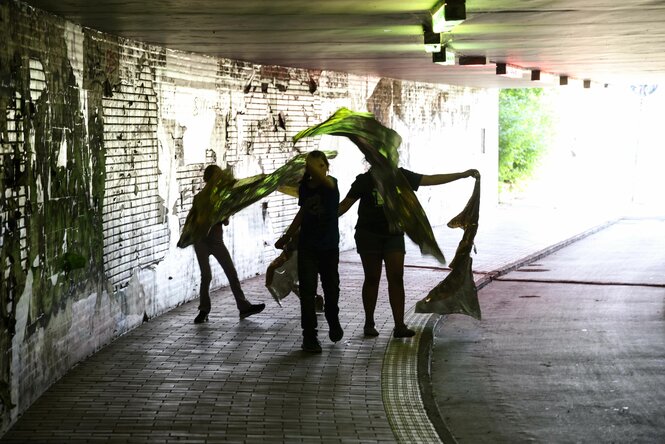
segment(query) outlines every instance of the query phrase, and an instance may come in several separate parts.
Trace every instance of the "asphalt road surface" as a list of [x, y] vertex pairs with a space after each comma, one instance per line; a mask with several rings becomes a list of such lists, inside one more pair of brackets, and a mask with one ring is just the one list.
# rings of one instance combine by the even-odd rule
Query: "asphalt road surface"
[[478, 293], [484, 320], [478, 321], [462, 315], [449, 316], [440, 322], [435, 333], [432, 360], [432, 380], [435, 402], [448, 429], [458, 443], [508, 443], [531, 442], [556, 443], [665, 443], [665, 220], [659, 219], [624, 220], [492, 282]]

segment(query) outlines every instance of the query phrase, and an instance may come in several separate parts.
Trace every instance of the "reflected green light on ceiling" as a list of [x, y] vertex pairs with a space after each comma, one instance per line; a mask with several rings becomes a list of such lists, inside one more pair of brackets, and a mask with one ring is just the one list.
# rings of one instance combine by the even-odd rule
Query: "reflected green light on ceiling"
[[423, 47], [422, 43], [399, 43], [393, 44], [389, 43], [371, 44], [346, 44], [346, 43], [339, 46], [346, 52], [351, 54], [369, 51], [377, 53], [384, 53], [393, 54], [401, 52], [404, 53], [412, 52], [417, 53], [423, 53]]
[[500, 24], [469, 24], [467, 21], [454, 28], [453, 36], [466, 36], [474, 34], [520, 34], [520, 28], [514, 25]]
[[343, 12], [353, 14], [372, 14], [395, 13], [422, 13], [429, 10], [432, 6], [433, 0], [411, 0], [407, 1], [401, 0], [393, 0], [389, 1], [383, 0], [366, 0], [362, 1], [354, 0], [338, 0], [326, 2], [325, 1], [317, 2], [311, 2], [311, 5], [306, 8], [306, 12], [312, 11], [315, 14], [326, 14]]
[[482, 51], [494, 49], [497, 49], [497, 45], [496, 42], [488, 42], [484, 43], [474, 42], [461, 42], [458, 40], [453, 40], [450, 46], [456, 51]]
[[418, 25], [399, 25], [397, 26], [392, 26], [365, 28], [361, 28], [357, 30], [351, 31], [350, 35], [358, 34], [358, 35], [381, 36], [422, 36], [422, 26]]

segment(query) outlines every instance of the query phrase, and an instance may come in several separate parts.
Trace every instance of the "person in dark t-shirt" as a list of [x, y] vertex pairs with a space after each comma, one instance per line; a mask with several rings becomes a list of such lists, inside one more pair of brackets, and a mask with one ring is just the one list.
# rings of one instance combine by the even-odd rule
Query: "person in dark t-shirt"
[[[343, 215], [359, 199], [358, 216], [355, 237], [357, 251], [361, 258], [364, 272], [364, 281], [362, 289], [362, 297], [365, 314], [364, 336], [378, 336], [379, 334], [375, 327], [374, 315], [383, 263], [385, 263], [389, 299], [395, 324], [393, 336], [397, 338], [411, 337], [416, 333], [407, 327], [404, 321], [405, 296], [403, 279], [405, 248], [403, 231], [391, 232], [383, 207], [384, 202], [376, 187], [370, 171], [357, 176], [348, 193], [339, 206], [339, 216]], [[479, 177], [478, 170], [472, 169], [457, 173], [429, 175], [422, 175], [402, 168], [398, 168], [413, 190], [417, 191], [420, 186], [440, 185], [468, 177]]]
[[317, 322], [315, 304], [318, 276], [320, 276], [324, 297], [324, 313], [329, 326], [329, 339], [336, 343], [343, 338], [343, 331], [338, 317], [339, 281], [338, 265], [339, 261], [339, 240], [338, 213], [340, 196], [336, 179], [328, 175], [329, 163], [324, 153], [317, 150], [309, 153], [306, 159], [306, 171], [299, 187], [299, 201], [300, 209], [286, 232], [275, 244], [275, 248], [284, 248], [299, 228], [298, 253], [298, 274], [301, 311], [301, 323], [303, 331], [302, 349], [308, 352], [318, 353], [322, 351], [317, 335]]

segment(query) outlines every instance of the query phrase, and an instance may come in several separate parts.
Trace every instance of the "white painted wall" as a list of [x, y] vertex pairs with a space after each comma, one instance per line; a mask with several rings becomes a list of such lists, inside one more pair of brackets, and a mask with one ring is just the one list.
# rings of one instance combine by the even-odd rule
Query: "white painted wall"
[[[25, 19], [12, 22], [13, 43], [2, 50], [5, 59], [33, 60], [29, 70], [19, 71], [13, 85], [38, 85], [34, 91], [22, 91], [22, 97], [54, 91], [53, 78], [71, 79], [79, 100], [69, 104], [73, 122], [80, 115], [86, 130], [81, 137], [81, 152], [92, 157], [94, 137], [104, 139], [104, 196], [94, 196], [92, 182], [85, 184], [92, 209], [96, 198], [103, 198], [103, 271], [75, 271], [69, 276], [54, 271], [58, 307], [44, 308], [33, 272], [50, 270], [56, 258], [46, 258], [34, 241], [38, 238], [52, 244], [57, 255], [65, 251], [76, 226], [54, 227], [24, 225], [21, 236], [22, 269], [5, 268], [3, 276], [17, 275], [21, 293], [13, 303], [4, 300], [10, 319], [17, 322], [13, 336], [4, 324], [3, 362], [0, 370], [17, 407], [3, 412], [2, 432], [46, 389], [76, 363], [149, 318], [198, 297], [199, 272], [192, 248], [178, 249], [176, 243], [193, 195], [200, 189], [203, 170], [208, 163], [233, 166], [237, 178], [272, 172], [299, 151], [335, 149], [340, 153], [332, 162], [331, 173], [338, 178], [343, 198], [356, 175], [366, 171], [360, 153], [347, 139], [327, 136], [305, 140], [294, 147], [290, 139], [300, 130], [323, 121], [340, 107], [373, 112], [402, 135], [402, 165], [417, 172], [431, 174], [477, 168], [484, 176], [483, 206], [496, 203], [497, 92], [440, 85], [419, 84], [340, 73], [263, 66], [178, 52], [100, 34], [11, 3], [0, 6]], [[271, 246], [291, 221], [298, 207], [294, 198], [276, 193], [233, 216], [224, 237], [241, 279], [261, 274], [278, 252]], [[463, 207], [470, 193], [470, 181], [417, 192], [434, 225], [444, 224]], [[63, 168], [75, 160], [66, 140], [46, 158], [34, 159], [33, 148], [52, 128], [34, 130], [24, 139], [3, 147], [1, 162], [10, 162], [17, 152], [22, 165], [50, 164]], [[35, 196], [1, 184], [3, 215], [11, 205], [39, 207], [50, 193], [38, 189]], [[342, 249], [353, 248], [354, 213], [342, 219]], [[92, 174], [101, 167], [89, 160], [71, 167]], [[220, 267], [213, 265], [214, 287], [228, 284]], [[0, 248], [9, 248], [13, 234], [2, 224]], [[29, 119], [3, 110], [1, 118]], [[216, 310], [235, 310], [235, 307], [212, 307]], [[42, 105], [37, 114], [51, 112]], [[28, 126], [32, 123], [26, 120], [13, 123]], [[318, 87], [310, 92], [311, 79]], [[278, 126], [280, 115], [286, 128]], [[64, 132], [74, 133], [74, 124]], [[46, 181], [46, 191], [55, 185]]]

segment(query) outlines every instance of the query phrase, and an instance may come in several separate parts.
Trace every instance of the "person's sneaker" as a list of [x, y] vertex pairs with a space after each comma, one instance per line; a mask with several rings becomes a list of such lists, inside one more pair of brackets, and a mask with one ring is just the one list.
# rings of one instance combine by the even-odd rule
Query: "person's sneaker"
[[255, 314], [259, 313], [263, 311], [265, 307], [265, 303], [261, 303], [259, 304], [251, 304], [249, 308], [240, 311], [240, 319], [244, 319]]
[[315, 298], [315, 302], [316, 312], [320, 312], [318, 313], [324, 312], [324, 300], [323, 296], [319, 295], [316, 295]]
[[303, 342], [301, 347], [305, 352], [314, 353], [321, 353], [322, 351], [321, 345], [316, 337], [304, 337]]
[[337, 321], [330, 324], [329, 325], [329, 337], [332, 342], [336, 342], [340, 341], [343, 337], [344, 333], [342, 328], [339, 322], [339, 320], [337, 320]]
[[410, 329], [405, 325], [403, 326], [394, 328], [393, 335], [396, 338], [407, 338], [412, 337], [415, 335], [415, 331]]
[[374, 326], [371, 326], [365, 325], [363, 329], [364, 335], [365, 336], [370, 337], [374, 337], [379, 336], [379, 333]]

